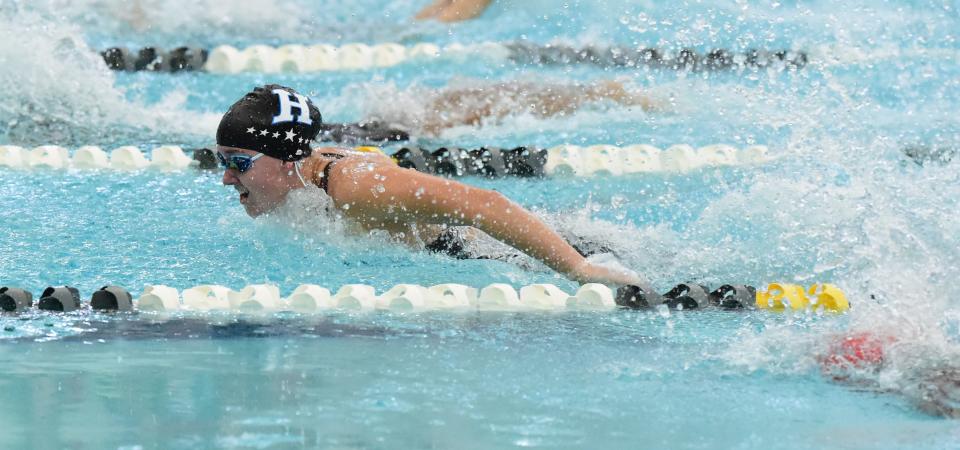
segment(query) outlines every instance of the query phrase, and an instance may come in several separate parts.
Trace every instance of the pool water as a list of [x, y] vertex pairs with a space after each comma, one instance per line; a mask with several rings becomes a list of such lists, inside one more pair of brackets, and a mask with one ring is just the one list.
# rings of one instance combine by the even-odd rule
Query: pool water
[[[615, 144], [767, 145], [775, 160], [765, 165], [619, 177], [463, 180], [504, 193], [561, 229], [611, 244], [626, 265], [650, 277], [661, 291], [686, 280], [707, 283], [830, 282], [844, 288], [854, 308], [845, 316], [709, 311], [638, 311], [535, 313], [394, 313], [250, 316], [75, 313], [0, 316], [0, 448], [282, 448], [291, 447], [392, 448], [588, 447], [595, 448], [957, 448], [960, 423], [922, 411], [910, 390], [929, 371], [960, 362], [958, 163], [917, 165], [900, 151], [908, 145], [960, 146], [960, 51], [956, 2], [766, 2], [498, 1], [477, 21], [451, 26], [408, 22], [422, 2], [371, 0], [352, 2], [145, 2], [135, 21], [126, 1], [14, 2], [0, 6], [0, 86], [0, 144], [83, 146], [210, 146], [221, 111], [255, 85], [274, 81], [310, 94], [328, 121], [356, 121], [370, 115], [395, 118], [418, 109], [422, 90], [503, 80], [567, 82], [618, 78], [670, 101], [670, 112], [652, 113], [611, 105], [594, 105], [569, 116], [544, 119], [521, 114], [480, 128], [461, 127], [416, 142], [424, 146]], [[174, 286], [276, 284], [286, 296], [300, 283], [374, 285], [380, 292], [398, 283], [528, 284], [548, 281], [572, 292], [576, 285], [546, 270], [528, 270], [493, 260], [457, 260], [345, 234], [340, 222], [304, 212], [302, 197], [272, 217], [250, 220], [216, 173], [21, 171], [0, 168], [0, 284], [39, 292], [48, 285], [72, 284], [88, 296], [103, 284], [125, 285], [137, 295], [146, 283]], [[544, 43], [649, 45], [664, 48], [793, 48], [811, 51], [811, 64], [802, 70], [687, 73], [578, 67], [525, 67], [506, 62], [441, 60], [377, 70], [300, 74], [117, 73], [106, 70], [94, 51], [108, 46], [392, 42], [467, 43], [521, 39]], [[851, 372], [844, 382], [822, 373], [818, 358], [838, 336], [866, 330], [899, 337], [882, 369]]]

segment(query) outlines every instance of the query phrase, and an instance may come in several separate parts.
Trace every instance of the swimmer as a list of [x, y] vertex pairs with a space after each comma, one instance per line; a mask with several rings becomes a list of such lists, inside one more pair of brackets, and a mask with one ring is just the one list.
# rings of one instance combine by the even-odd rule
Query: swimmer
[[307, 97], [289, 88], [277, 85], [267, 85], [255, 89], [231, 106], [222, 119], [217, 130], [217, 156], [224, 169], [222, 184], [232, 186], [239, 192], [239, 201], [251, 217], [262, 215], [283, 204], [291, 191], [311, 186], [323, 191], [332, 201], [335, 212], [366, 231], [383, 230], [400, 239], [407, 238], [407, 242], [433, 242], [424, 246], [435, 251], [457, 252], [448, 232], [452, 227], [470, 227], [471, 233], [483, 233], [522, 252], [575, 281], [650, 286], [641, 276], [624, 271], [610, 269], [590, 262], [555, 231], [533, 214], [495, 191], [478, 188], [450, 180], [398, 167], [388, 156], [330, 148], [310, 148], [321, 127], [321, 114]]
[[448, 23], [469, 20], [480, 16], [491, 3], [494, 0], [436, 0], [431, 4], [419, 11], [414, 19], [421, 20], [434, 19], [439, 21]]
[[[831, 336], [829, 349], [816, 357], [823, 373], [838, 382], [854, 384], [860, 387], [871, 387], [863, 383], [868, 380], [856, 377], [858, 372], [876, 373], [884, 369], [888, 364], [888, 354], [899, 341], [895, 334], [863, 331], [845, 335]], [[887, 386], [880, 390], [902, 395], [925, 413], [948, 418], [960, 418], [960, 369], [946, 360], [943, 364], [921, 370], [900, 370], [894, 369], [901, 378], [896, 389]]]
[[467, 87], [450, 87], [435, 91], [414, 93], [418, 102], [425, 96], [420, 114], [412, 114], [408, 108], [395, 113], [389, 109], [379, 113], [368, 114], [373, 121], [381, 120], [406, 130], [414, 134], [419, 133], [436, 136], [445, 129], [460, 126], [481, 126], [485, 123], [496, 123], [509, 116], [519, 114], [530, 114], [539, 118], [569, 115], [586, 106], [607, 103], [630, 107], [634, 106], [646, 111], [665, 110], [665, 104], [642, 92], [630, 89], [619, 81], [606, 80], [587, 84], [581, 83], [567, 84], [515, 81], [505, 81], [478, 86], [474, 83]]

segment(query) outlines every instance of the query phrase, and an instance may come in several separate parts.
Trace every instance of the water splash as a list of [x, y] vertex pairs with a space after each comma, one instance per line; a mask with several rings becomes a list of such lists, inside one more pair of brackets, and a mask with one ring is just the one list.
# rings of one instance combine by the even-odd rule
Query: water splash
[[64, 145], [143, 143], [145, 133], [157, 138], [180, 142], [184, 135], [212, 135], [220, 115], [192, 112], [184, 108], [185, 94], [175, 91], [155, 105], [128, 100], [123, 89], [116, 87], [116, 76], [106, 68], [100, 56], [88, 47], [77, 28], [44, 19], [32, 14], [19, 14], [13, 17], [0, 16], [0, 40], [6, 43], [0, 49], [0, 60], [6, 69], [0, 73], [0, 85], [9, 87], [4, 101], [0, 103], [0, 139], [21, 145], [36, 145], [53, 143]]

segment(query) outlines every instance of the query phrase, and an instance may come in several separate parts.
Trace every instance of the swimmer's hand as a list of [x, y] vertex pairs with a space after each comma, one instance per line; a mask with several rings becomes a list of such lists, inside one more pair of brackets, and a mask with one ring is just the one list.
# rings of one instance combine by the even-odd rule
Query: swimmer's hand
[[650, 284], [642, 277], [637, 274], [630, 271], [617, 268], [606, 267], [599, 265], [585, 259], [581, 264], [576, 267], [572, 273], [565, 274], [567, 277], [582, 284], [589, 283], [596, 283], [621, 286], [626, 285], [646, 286]]

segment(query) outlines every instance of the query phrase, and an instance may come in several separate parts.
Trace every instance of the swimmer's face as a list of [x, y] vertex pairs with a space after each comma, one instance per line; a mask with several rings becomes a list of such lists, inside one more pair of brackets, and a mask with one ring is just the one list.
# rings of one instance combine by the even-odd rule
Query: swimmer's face
[[[293, 163], [285, 163], [280, 160], [265, 155], [252, 162], [252, 166], [243, 173], [231, 168], [225, 169], [222, 180], [223, 185], [233, 186], [238, 193], [240, 202], [249, 216], [255, 217], [270, 211], [284, 202], [291, 188], [290, 177], [293, 170]], [[232, 155], [241, 154], [255, 156], [258, 152], [231, 147], [217, 146], [217, 150], [228, 160]]]

